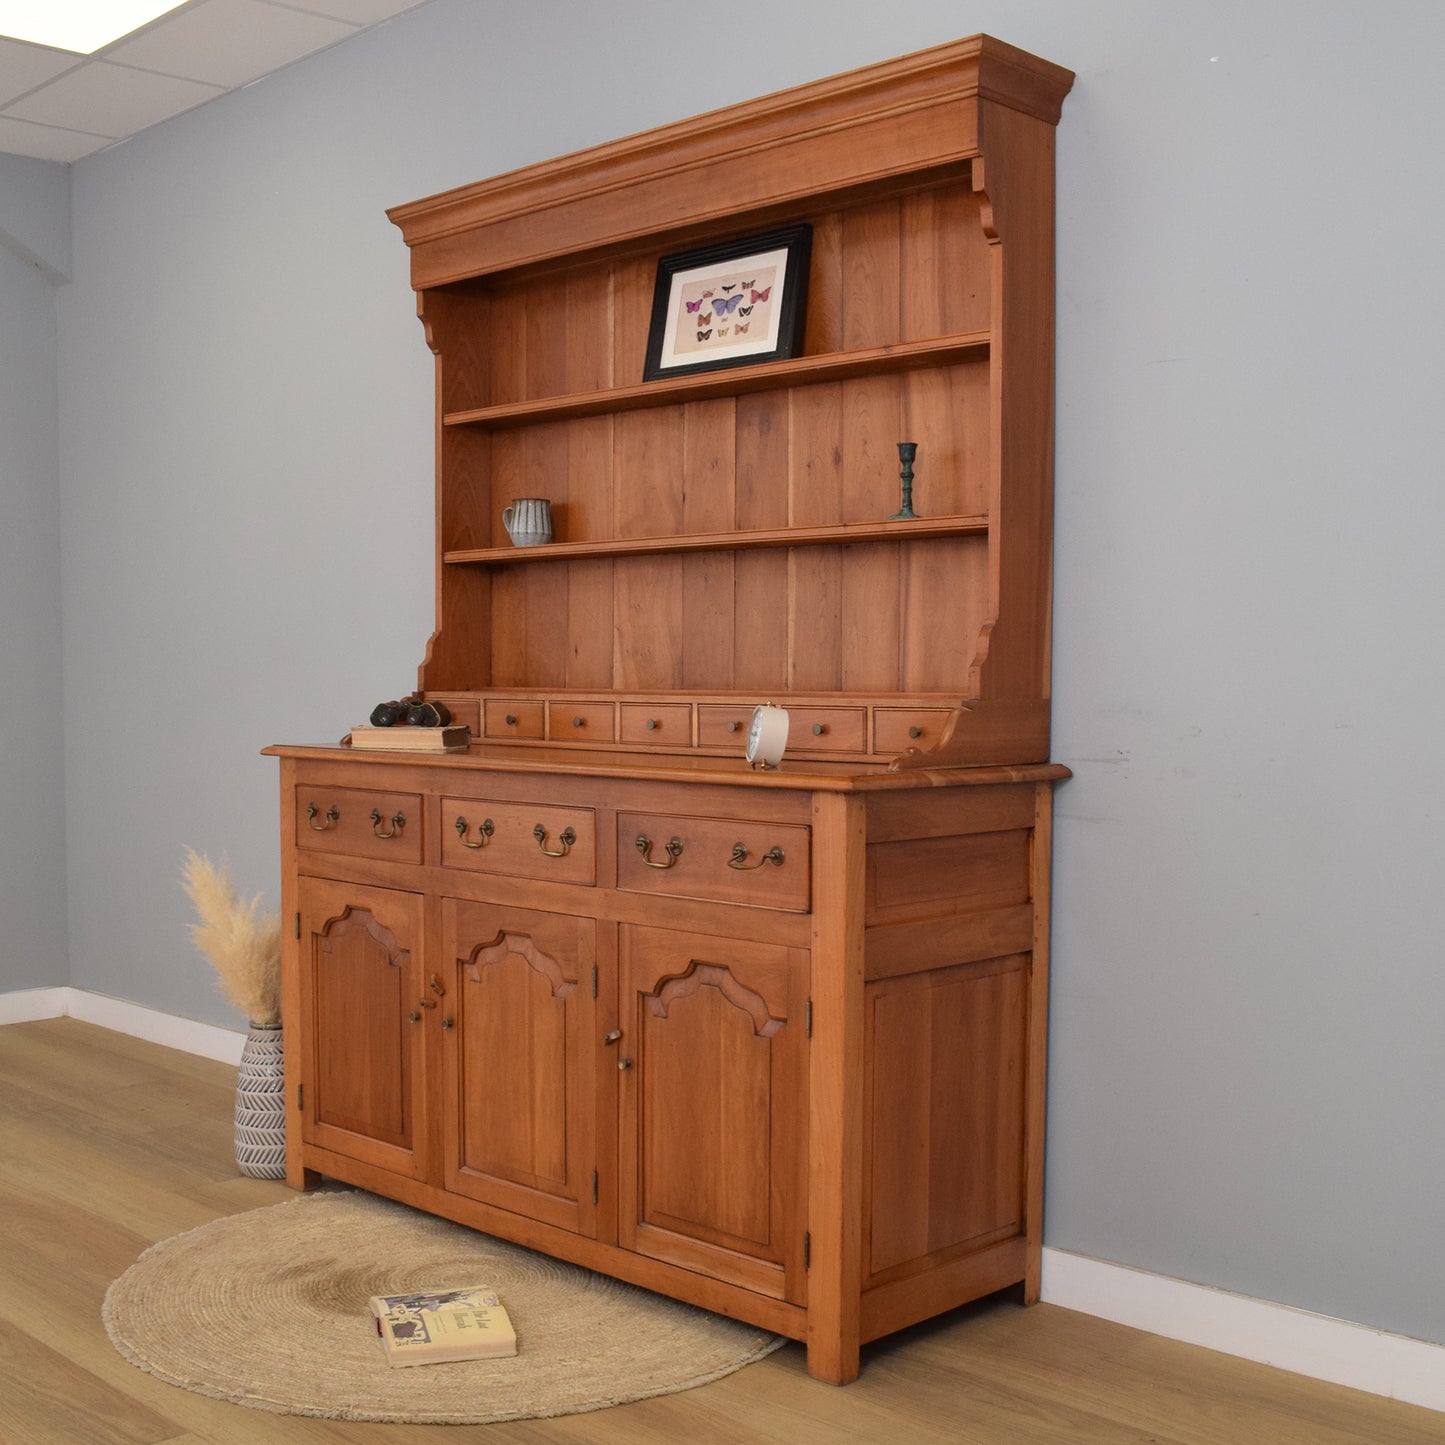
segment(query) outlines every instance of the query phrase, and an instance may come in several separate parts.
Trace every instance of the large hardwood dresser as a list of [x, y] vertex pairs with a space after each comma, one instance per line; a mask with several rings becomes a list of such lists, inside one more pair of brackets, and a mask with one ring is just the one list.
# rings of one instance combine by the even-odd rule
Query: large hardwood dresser
[[[840, 1384], [857, 1375], [860, 1344], [1006, 1285], [1037, 1299], [1041, 1236], [1051, 789], [1068, 771], [1048, 761], [1053, 329], [1053, 141], [1071, 73], [987, 37], [972, 37], [395, 208], [437, 377], [437, 619], [418, 687], [471, 729], [465, 753], [278, 745], [281, 778], [289, 1180], [328, 1175], [807, 1342], [810, 1373]], [[643, 380], [659, 258], [803, 222], [812, 228], [805, 329], [792, 357]], [[755, 704], [788, 710], [788, 749], [779, 768], [752, 768], [742, 755]], [[513, 547], [500, 514], [513, 497], [550, 499], [553, 541]], [[900, 440], [917, 443], [911, 517], [900, 518]]]

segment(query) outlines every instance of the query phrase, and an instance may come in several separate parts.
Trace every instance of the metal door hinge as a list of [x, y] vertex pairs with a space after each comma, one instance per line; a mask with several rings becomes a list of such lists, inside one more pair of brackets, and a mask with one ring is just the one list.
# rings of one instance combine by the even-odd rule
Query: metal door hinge
[[301, 916], [298, 911], [295, 915], [295, 938], [299, 940], [301, 937]]
[[803, 1239], [803, 1266], [806, 1272], [810, 1267], [811, 1255], [811, 1238], [810, 1233], [805, 1231]]
[[591, 1177], [591, 1200], [594, 1205], [598, 1204], [599, 1190], [599, 1179], [598, 1172], [594, 1170]]
[[813, 1002], [810, 997], [806, 1002], [805, 1013], [805, 1037], [810, 1040], [813, 1035]]
[[598, 965], [595, 963], [591, 965], [591, 996], [595, 1001], [598, 997]]
[[304, 1108], [304, 1084], [298, 1082], [297, 1089], [297, 1107], [299, 1111]]

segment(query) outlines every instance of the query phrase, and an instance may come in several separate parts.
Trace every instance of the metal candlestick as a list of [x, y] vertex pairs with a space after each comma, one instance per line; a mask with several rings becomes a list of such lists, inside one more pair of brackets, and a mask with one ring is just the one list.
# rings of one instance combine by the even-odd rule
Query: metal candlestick
[[916, 519], [917, 515], [912, 506], [913, 463], [917, 453], [917, 443], [909, 441], [897, 443], [900, 462], [900, 475], [902, 490], [901, 509], [888, 520]]

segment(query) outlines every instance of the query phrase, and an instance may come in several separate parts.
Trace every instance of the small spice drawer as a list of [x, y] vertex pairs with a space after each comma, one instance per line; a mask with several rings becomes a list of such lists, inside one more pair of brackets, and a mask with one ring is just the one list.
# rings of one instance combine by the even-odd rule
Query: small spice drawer
[[683, 747], [692, 746], [692, 709], [690, 704], [662, 703], [655, 704], [635, 703], [621, 703], [619, 737], [625, 743], [652, 745], [662, 744]]
[[445, 797], [441, 801], [442, 865], [469, 871], [593, 886], [596, 880], [596, 831], [594, 811], [583, 808]]
[[909, 748], [930, 749], [938, 744], [951, 714], [950, 709], [909, 709], [877, 708], [874, 712], [874, 752], [883, 755], [900, 753]]
[[544, 709], [541, 700], [526, 700], [499, 698], [486, 698], [483, 704], [483, 736], [489, 739], [519, 738], [526, 739], [542, 739], [544, 730], [543, 717]]
[[810, 830], [803, 826], [754, 821], [633, 813], [618, 814], [617, 867], [619, 889], [802, 912], [809, 909]]
[[744, 753], [753, 711], [752, 705], [740, 704], [730, 705], [700, 704], [698, 708], [698, 746], [703, 747], [734, 747], [740, 756]]
[[309, 850], [415, 864], [422, 861], [422, 799], [420, 795], [302, 784], [295, 792], [296, 835], [298, 847]]
[[861, 752], [866, 750], [867, 720], [866, 708], [789, 707], [788, 751]]
[[552, 700], [547, 705], [547, 738], [553, 741], [573, 741], [583, 744], [615, 741], [615, 709], [611, 702]]

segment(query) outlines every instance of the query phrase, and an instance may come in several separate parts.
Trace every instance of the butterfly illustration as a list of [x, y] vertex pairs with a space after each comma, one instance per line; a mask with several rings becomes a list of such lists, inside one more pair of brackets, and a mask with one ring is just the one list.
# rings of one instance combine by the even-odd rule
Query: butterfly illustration
[[745, 307], [739, 307], [739, 316], [749, 316], [753, 310], [753, 306], [747, 306]]
[[755, 285], [756, 277], [754, 280], [743, 282], [742, 285], [744, 289], [749, 289]]
[[704, 330], [699, 329], [696, 333], [696, 337], [699, 342], [704, 341], [710, 338], [712, 333], [711, 328]]
[[711, 290], [707, 290], [702, 293], [702, 299], [708, 299], [713, 297], [715, 293]]
[[700, 299], [696, 301], [689, 301], [685, 303], [686, 309], [689, 314], [697, 312], [704, 302]]
[[726, 293], [736, 289], [738, 282], [722, 284], [721, 288], [724, 293]]
[[754, 290], [751, 293], [751, 300], [755, 304], [761, 301], [768, 301], [772, 287], [770, 286], [761, 292]]
[[724, 298], [719, 296], [714, 303], [716, 314], [721, 317], [728, 314], [737, 307], [738, 303], [743, 299], [742, 292], [734, 296]]
[[710, 325], [713, 320], [713, 312], [708, 312], [698, 316], [697, 325], [704, 326]]
[[728, 334], [729, 328], [727, 327], [718, 327], [718, 335], [720, 339]]
[[741, 335], [745, 334], [749, 331], [750, 323], [738, 323], [735, 329], [737, 335]]

